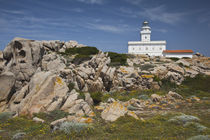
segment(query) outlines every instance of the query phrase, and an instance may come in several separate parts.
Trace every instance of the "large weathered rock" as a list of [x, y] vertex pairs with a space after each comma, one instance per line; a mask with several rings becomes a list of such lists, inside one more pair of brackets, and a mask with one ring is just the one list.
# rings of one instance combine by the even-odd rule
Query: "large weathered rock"
[[173, 64], [169, 64], [167, 68], [169, 69], [169, 71], [175, 72], [180, 74], [183, 75], [184, 75], [184, 72], [185, 74], [183, 67], [182, 69], [179, 65]]
[[155, 67], [153, 71], [151, 73], [155, 75], [161, 79], [165, 78], [165, 76], [168, 72], [168, 69], [164, 66], [158, 66], [156, 67]]
[[14, 93], [15, 91], [14, 87], [15, 81], [15, 77], [13, 73], [9, 72], [5, 72], [1, 74], [0, 77], [0, 102], [3, 101], [8, 101]]
[[45, 48], [45, 49], [58, 52], [63, 46], [64, 44], [65, 43], [58, 40], [51, 40], [49, 41], [42, 41], [42, 43]]
[[181, 74], [174, 72], [169, 71], [166, 75], [165, 78], [170, 80], [172, 82], [177, 83], [175, 84], [180, 85], [184, 79], [184, 78]]
[[[44, 54], [44, 49], [41, 42], [39, 41], [30, 40], [18, 38], [13, 39], [4, 50], [3, 53], [4, 58], [6, 61], [5, 65], [6, 65], [4, 69], [5, 71], [9, 71], [13, 73], [18, 81], [15, 85], [18, 89], [20, 89], [24, 81], [29, 81], [32, 75], [33, 75], [40, 64], [39, 62], [41, 61], [42, 57]], [[19, 81], [19, 85], [18, 83]]]
[[25, 114], [32, 115], [33, 113], [37, 113], [41, 111], [51, 111], [60, 108], [60, 106], [62, 103], [63, 99], [66, 95], [68, 91], [68, 87], [67, 87], [65, 82], [58, 76], [50, 72], [37, 72], [32, 78], [29, 84], [29, 89], [24, 99], [22, 99], [20, 103], [15, 106], [17, 107], [10, 108], [10, 110], [15, 111], [20, 114]]
[[180, 64], [184, 66], [189, 67], [190, 65], [190, 63], [183, 59], [179, 59], [181, 60], [176, 61], [176, 64]]
[[127, 112], [127, 108], [122, 105], [121, 103], [116, 101], [116, 102], [113, 103], [106, 107], [101, 114], [101, 117], [105, 120], [110, 121], [114, 121], [118, 119], [119, 117], [124, 116]]
[[66, 110], [70, 108], [74, 105], [76, 100], [78, 99], [79, 93], [78, 93], [73, 89], [70, 93], [70, 94], [64, 104], [61, 108], [62, 110]]
[[67, 66], [64, 64], [64, 60], [61, 58], [60, 57], [60, 56], [55, 53], [50, 53], [52, 54], [45, 55], [43, 56], [42, 63], [41, 62], [43, 70], [50, 71], [59, 72], [65, 68]]

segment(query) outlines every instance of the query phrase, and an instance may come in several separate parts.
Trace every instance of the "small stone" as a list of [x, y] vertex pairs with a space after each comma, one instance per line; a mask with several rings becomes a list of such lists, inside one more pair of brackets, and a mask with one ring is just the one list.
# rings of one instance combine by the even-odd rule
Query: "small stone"
[[34, 116], [33, 121], [38, 122], [44, 123], [45, 121], [44, 120], [37, 117], [35, 117]]
[[12, 140], [17, 140], [22, 138], [27, 134], [23, 132], [18, 132], [20, 133], [16, 133], [13, 137]]
[[152, 101], [155, 102], [159, 102], [160, 101], [162, 97], [156, 94], [152, 94], [151, 97]]
[[170, 92], [169, 90], [168, 95], [175, 98], [176, 99], [183, 99], [183, 97], [179, 94], [175, 92], [171, 91]]
[[108, 98], [107, 103], [111, 103], [115, 102], [115, 99], [112, 98]]

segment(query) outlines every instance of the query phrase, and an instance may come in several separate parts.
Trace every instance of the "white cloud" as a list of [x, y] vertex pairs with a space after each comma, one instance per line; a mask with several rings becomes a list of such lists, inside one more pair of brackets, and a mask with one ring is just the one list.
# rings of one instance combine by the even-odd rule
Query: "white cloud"
[[1, 9], [0, 11], [8, 14], [24, 14], [24, 12], [22, 11], [15, 10], [11, 10]]
[[104, 0], [77, 0], [77, 1], [86, 3], [91, 4], [103, 4]]
[[70, 10], [74, 12], [80, 13], [84, 12], [84, 10], [80, 8], [75, 8], [73, 9]]
[[87, 28], [97, 30], [107, 31], [110, 32], [119, 33], [123, 31], [122, 28], [121, 28], [118, 26], [109, 25], [99, 24], [89, 23], [87, 27]]
[[124, 0], [127, 2], [134, 5], [138, 5], [144, 0]]
[[88, 24], [84, 26], [86, 28], [95, 30], [99, 30], [109, 32], [116, 33], [120, 33], [128, 31], [135, 31], [138, 29], [135, 29], [129, 26], [130, 25], [122, 24], [116, 25], [99, 23], [88, 23]]
[[182, 20], [185, 15], [189, 14], [190, 13], [183, 12], [177, 13], [179, 12], [175, 13], [167, 12], [165, 8], [166, 7], [162, 5], [157, 7], [151, 8], [147, 8], [147, 9], [145, 8], [143, 12], [140, 13], [140, 17], [141, 16], [151, 19], [150, 20], [163, 22], [164, 23], [174, 24]]
[[169, 31], [165, 29], [151, 29], [154, 31], [163, 33], [167, 33]]

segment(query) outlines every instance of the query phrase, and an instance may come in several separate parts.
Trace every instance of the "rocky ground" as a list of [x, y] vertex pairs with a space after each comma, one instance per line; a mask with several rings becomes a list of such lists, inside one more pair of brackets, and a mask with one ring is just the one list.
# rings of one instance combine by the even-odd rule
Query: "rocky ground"
[[74, 41], [65, 42], [59, 41], [40, 41], [15, 38], [8, 45], [0, 55], [0, 113], [0, 138], [7, 139], [31, 138], [38, 139], [63, 139], [67, 138], [82, 139], [98, 139], [99, 137], [103, 139], [187, 139], [191, 137], [193, 139], [209, 139], [210, 131], [210, 120], [208, 116], [210, 115], [210, 89], [209, 85], [210, 79], [210, 58], [197, 53], [193, 57], [192, 59], [186, 58], [181, 59], [160, 57], [150, 57], [146, 55], [130, 55], [110, 53], [104, 53], [93, 47], [87, 47]]

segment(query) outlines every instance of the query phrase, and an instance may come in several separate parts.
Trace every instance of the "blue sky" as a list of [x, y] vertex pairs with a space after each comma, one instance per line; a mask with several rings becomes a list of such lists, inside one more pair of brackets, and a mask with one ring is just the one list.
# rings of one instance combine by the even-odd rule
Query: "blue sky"
[[61, 41], [75, 40], [82, 44], [96, 47], [103, 51], [112, 51], [122, 53], [127, 53], [127, 42], [140, 40], [139, 30], [144, 20], [148, 20], [152, 29], [152, 40], [167, 40], [167, 49], [191, 49], [196, 52], [200, 52], [210, 57], [210, 0], [0, 0], [0, 49], [3, 50], [8, 43], [15, 37], [20, 37], [39, 40], [63, 40]]

